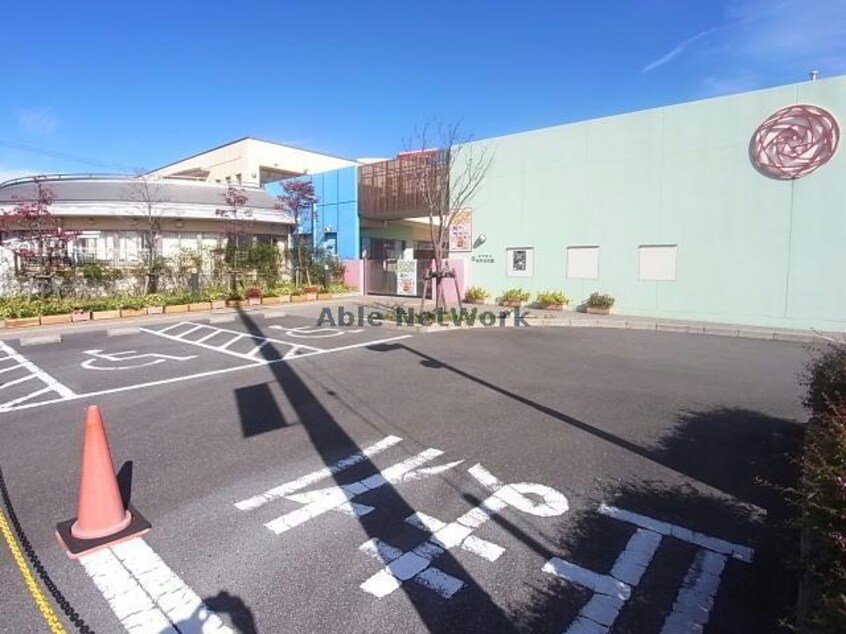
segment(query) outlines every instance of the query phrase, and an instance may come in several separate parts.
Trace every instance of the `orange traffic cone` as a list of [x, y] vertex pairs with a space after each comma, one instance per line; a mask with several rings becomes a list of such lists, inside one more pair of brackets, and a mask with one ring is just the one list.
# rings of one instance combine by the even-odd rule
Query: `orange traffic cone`
[[89, 406], [86, 411], [85, 430], [77, 514], [76, 519], [60, 523], [57, 527], [58, 538], [72, 557], [130, 538], [148, 530], [150, 526], [144, 519], [123, 505], [102, 417], [98, 406]]

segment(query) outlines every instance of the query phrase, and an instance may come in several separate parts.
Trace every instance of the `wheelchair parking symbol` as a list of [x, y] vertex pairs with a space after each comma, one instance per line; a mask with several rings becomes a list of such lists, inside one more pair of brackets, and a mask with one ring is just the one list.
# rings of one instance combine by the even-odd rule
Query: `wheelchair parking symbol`
[[[120, 352], [107, 353], [98, 349], [82, 351], [89, 356], [93, 357], [80, 363], [81, 367], [88, 370], [110, 371], [129, 370], [156, 365], [170, 361], [184, 361], [196, 358], [197, 355], [178, 356], [156, 353], [148, 353], [138, 354], [132, 350]], [[126, 362], [134, 362], [127, 365], [118, 365]]]

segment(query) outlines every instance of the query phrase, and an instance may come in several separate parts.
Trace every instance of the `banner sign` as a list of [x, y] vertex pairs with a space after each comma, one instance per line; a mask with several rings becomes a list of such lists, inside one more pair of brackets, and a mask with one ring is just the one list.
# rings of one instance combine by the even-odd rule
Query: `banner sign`
[[449, 252], [468, 252], [472, 251], [472, 210], [468, 209], [457, 211], [450, 226], [449, 239]]
[[397, 295], [409, 295], [413, 296], [417, 294], [417, 260], [396, 260]]

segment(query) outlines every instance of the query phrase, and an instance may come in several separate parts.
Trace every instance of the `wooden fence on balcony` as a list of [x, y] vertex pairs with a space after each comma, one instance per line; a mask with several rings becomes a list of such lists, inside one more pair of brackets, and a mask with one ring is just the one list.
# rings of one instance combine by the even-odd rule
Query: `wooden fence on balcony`
[[402, 153], [394, 159], [363, 166], [359, 169], [359, 212], [362, 217], [374, 219], [393, 219], [428, 216], [423, 194], [425, 182], [433, 182], [435, 187], [448, 187], [449, 171], [449, 150], [430, 150], [424, 151]]

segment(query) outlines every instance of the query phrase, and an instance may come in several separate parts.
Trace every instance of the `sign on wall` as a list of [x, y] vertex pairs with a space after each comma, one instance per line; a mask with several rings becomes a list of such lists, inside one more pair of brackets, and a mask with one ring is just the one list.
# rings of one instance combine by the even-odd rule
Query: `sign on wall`
[[449, 248], [450, 252], [470, 252], [472, 249], [472, 210], [467, 209], [457, 211], [450, 226], [449, 237]]
[[397, 260], [396, 265], [396, 272], [397, 286], [396, 293], [399, 295], [417, 295], [417, 260]]
[[813, 105], [800, 104], [786, 107], [772, 114], [760, 125], [751, 139], [749, 153], [754, 165], [758, 171], [769, 177], [781, 180], [797, 179], [811, 173], [829, 161], [836, 152], [840, 136], [839, 126], [833, 115], [825, 109]]

